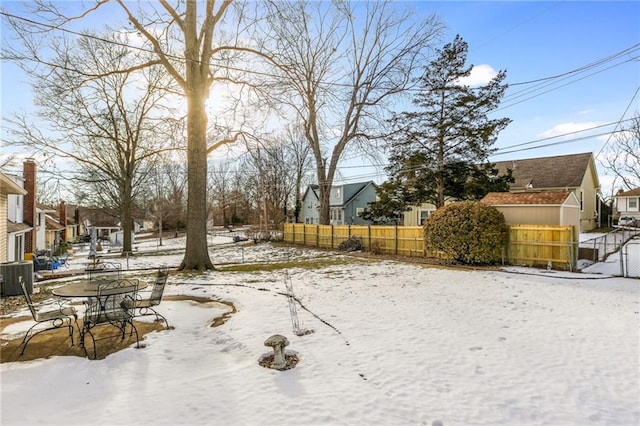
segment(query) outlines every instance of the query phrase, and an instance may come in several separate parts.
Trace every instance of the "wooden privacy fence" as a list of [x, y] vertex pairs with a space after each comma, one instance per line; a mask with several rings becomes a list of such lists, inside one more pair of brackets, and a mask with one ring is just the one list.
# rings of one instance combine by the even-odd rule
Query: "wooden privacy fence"
[[560, 269], [575, 270], [577, 262], [578, 246], [578, 231], [576, 227], [572, 226], [526, 225], [511, 225], [509, 232], [509, 243], [507, 251], [507, 261], [512, 264], [534, 266], [548, 266], [550, 261], [553, 269]]
[[325, 249], [337, 249], [340, 243], [352, 236], [357, 237], [362, 242], [363, 250], [384, 254], [394, 254], [408, 256], [424, 256], [424, 244], [422, 226], [416, 226], [405, 227], [395, 226], [340, 225], [318, 225], [296, 224], [285, 224], [283, 237], [286, 242]]
[[[351, 236], [359, 238], [364, 250], [375, 253], [399, 255], [413, 257], [435, 257], [434, 253], [427, 253], [424, 246], [423, 230], [422, 226], [385, 226], [284, 224], [283, 241], [295, 244], [326, 249], [337, 249], [340, 244]], [[517, 225], [511, 225], [509, 235], [509, 243], [505, 255], [505, 261], [512, 264], [534, 266], [548, 266], [550, 261], [555, 269], [575, 270], [577, 254], [577, 230], [571, 226]]]

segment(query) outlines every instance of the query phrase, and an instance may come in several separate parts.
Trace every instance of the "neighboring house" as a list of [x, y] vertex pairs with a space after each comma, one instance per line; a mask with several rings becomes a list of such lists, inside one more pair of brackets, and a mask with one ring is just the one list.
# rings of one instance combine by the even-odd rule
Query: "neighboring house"
[[58, 216], [60, 224], [64, 226], [65, 230], [61, 237], [62, 241], [70, 242], [75, 242], [79, 235], [79, 226], [76, 221], [75, 217], [71, 217], [68, 215], [66, 202], [61, 201], [58, 207]]
[[[336, 186], [332, 186], [330, 190], [330, 223], [333, 225], [342, 225], [346, 224], [359, 225], [366, 225], [372, 223], [363, 219], [362, 216], [369, 204], [376, 200], [376, 194], [375, 185], [372, 180], [367, 182], [355, 183]], [[320, 205], [318, 191], [318, 185], [310, 185], [307, 189], [302, 199], [302, 210], [300, 216], [301, 223], [312, 224], [319, 224], [319, 211]]]
[[[52, 249], [52, 245], [55, 240], [55, 234], [51, 233], [58, 227], [52, 222], [56, 222], [51, 217], [51, 215], [55, 214], [57, 210], [36, 202], [35, 204], [36, 218], [34, 228], [35, 240], [35, 244], [31, 252], [33, 253], [39, 250]], [[62, 232], [59, 229], [58, 232]]]
[[[0, 263], [23, 260], [25, 234], [30, 230], [30, 227], [23, 224], [21, 211], [18, 211], [18, 203], [22, 202], [24, 197], [27, 193], [22, 184], [4, 173], [0, 172]], [[9, 203], [9, 197], [13, 199]]]
[[96, 230], [97, 239], [107, 240], [111, 240], [113, 232], [114, 233], [122, 230], [118, 219], [112, 216], [105, 214], [102, 210], [94, 208], [88, 208], [80, 207], [77, 215], [82, 227], [81, 234], [85, 233], [90, 234], [92, 228]]
[[424, 203], [419, 206], [411, 206], [410, 210], [403, 213], [403, 222], [404, 226], [422, 226], [426, 220], [432, 213], [436, 211], [436, 205], [429, 203]]
[[60, 244], [64, 236], [66, 231], [66, 227], [60, 223], [60, 220], [57, 215], [53, 214], [45, 214], [45, 248], [48, 250], [54, 251]]
[[526, 224], [531, 225], [557, 225], [574, 226], [578, 231], [580, 222], [580, 203], [573, 192], [569, 190], [561, 191], [537, 191], [515, 192], [493, 192], [486, 195], [481, 202], [492, 206], [502, 212], [508, 225]]
[[[567, 190], [573, 192], [580, 205], [580, 231], [592, 230], [600, 225], [602, 206], [600, 199], [600, 184], [594, 159], [592, 153], [577, 154], [496, 162], [495, 167], [500, 175], [506, 174], [508, 169], [512, 170], [514, 181], [510, 186], [510, 193], [537, 191], [554, 191]], [[404, 226], [421, 225], [428, 216], [436, 210], [435, 205], [425, 203], [417, 207], [413, 207], [404, 214]], [[526, 217], [516, 220], [521, 224], [527, 224]]]
[[[589, 231], [599, 226], [601, 218], [600, 183], [592, 152], [567, 155], [505, 161], [494, 163], [500, 175], [505, 174], [509, 168], [512, 172], [515, 180], [510, 186], [510, 192], [545, 191], [553, 191], [566, 190], [571, 191], [579, 202], [580, 212], [580, 232]], [[523, 224], [527, 223], [523, 220], [519, 220]]]
[[640, 218], [640, 188], [636, 188], [628, 191], [619, 190], [615, 197], [615, 202], [616, 220], [623, 216], [631, 216], [636, 218]]

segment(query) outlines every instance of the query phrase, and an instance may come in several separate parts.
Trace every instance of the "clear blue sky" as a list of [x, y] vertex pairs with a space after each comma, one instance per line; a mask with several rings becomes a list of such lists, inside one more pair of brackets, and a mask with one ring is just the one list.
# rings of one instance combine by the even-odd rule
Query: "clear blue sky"
[[[496, 146], [499, 150], [490, 160], [495, 161], [590, 152], [594, 153], [597, 162], [608, 136], [587, 136], [613, 131], [615, 125], [530, 144], [525, 144], [537, 140], [628, 119], [640, 110], [640, 48], [640, 1], [597, 1], [587, 2], [565, 1], [548, 2], [530, 1], [458, 1], [438, 2], [411, 2], [422, 13], [437, 13], [448, 27], [442, 44], [452, 41], [456, 34], [460, 34], [469, 45], [468, 65], [474, 65], [477, 69], [507, 70], [507, 82], [512, 86], [506, 92], [501, 109], [496, 113], [510, 118], [514, 121], [500, 133]], [[599, 166], [601, 183], [605, 194], [610, 191], [612, 180]], [[594, 65], [586, 70], [547, 80], [537, 84], [516, 84], [570, 73], [589, 65]], [[379, 178], [373, 172], [360, 169], [357, 177], [361, 180]], [[629, 52], [610, 60], [612, 56], [628, 49]]]
[[[439, 2], [405, 2], [420, 14], [437, 13], [448, 27], [441, 44], [451, 41], [459, 33], [469, 44], [468, 63], [484, 70], [507, 70], [507, 83], [512, 85], [507, 91], [500, 114], [514, 120], [500, 135], [497, 144], [499, 151], [491, 159], [495, 161], [586, 152], [600, 153], [607, 139], [607, 135], [570, 142], [565, 141], [614, 130], [614, 125], [532, 144], [514, 146], [544, 138], [628, 119], [640, 109], [640, 1], [548, 2], [529, 1], [469, 2], [459, 1]], [[1, 87], [2, 117], [31, 105], [30, 89], [25, 79], [12, 64], [1, 63]], [[344, 167], [344, 176], [354, 176], [355, 180], [382, 180], [382, 176], [366, 169]], [[600, 167], [601, 182], [606, 193], [611, 181]], [[550, 79], [538, 84], [516, 84], [560, 75], [565, 76]], [[0, 1], [0, 7], [14, 9], [9, 2]], [[611, 56], [628, 49], [627, 53], [612, 60]], [[594, 66], [581, 72], [574, 72], [588, 65]], [[549, 144], [554, 145], [533, 149], [523, 149]]]
[[[490, 66], [494, 70], [507, 70], [507, 83], [512, 85], [506, 93], [500, 113], [513, 119], [513, 123], [500, 135], [498, 146], [506, 153], [495, 157], [500, 160], [506, 159], [592, 151], [597, 154], [605, 141], [586, 140], [533, 150], [507, 153], [509, 146], [595, 125], [620, 121], [630, 102], [629, 112], [623, 117], [628, 118], [639, 109], [640, 96], [633, 96], [640, 87], [640, 2], [567, 2], [472, 2], [422, 3], [421, 8], [439, 13], [449, 27], [449, 39], [458, 33], [469, 43], [469, 64]], [[608, 58], [617, 53], [632, 48], [629, 53], [584, 71], [547, 81], [541, 84], [515, 84], [567, 73]], [[599, 133], [612, 130], [614, 126], [593, 131]], [[580, 137], [589, 133], [581, 133], [564, 139]], [[542, 143], [520, 147], [537, 146]]]

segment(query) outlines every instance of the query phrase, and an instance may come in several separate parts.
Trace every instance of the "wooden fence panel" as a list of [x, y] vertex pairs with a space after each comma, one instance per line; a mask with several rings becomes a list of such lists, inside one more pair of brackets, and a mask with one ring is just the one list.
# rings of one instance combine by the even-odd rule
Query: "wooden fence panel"
[[307, 225], [303, 225], [304, 244], [307, 246], [318, 247], [318, 229], [319, 225]]
[[350, 234], [350, 225], [334, 225], [332, 231], [333, 238], [332, 239], [332, 248], [336, 250], [341, 243], [349, 238]]
[[317, 247], [327, 249], [331, 249], [333, 241], [332, 240], [333, 236], [332, 231], [332, 227], [327, 225], [316, 225], [317, 233]]
[[570, 226], [521, 225], [511, 225], [510, 230], [508, 252], [507, 258], [510, 263], [518, 265], [539, 266], [548, 266], [550, 261], [553, 268], [574, 270], [575, 264], [575, 253], [576, 247], [574, 235], [574, 227]]
[[372, 226], [370, 229], [370, 242], [371, 246], [370, 249], [372, 253], [385, 254], [396, 254], [396, 245], [395, 226]]
[[371, 246], [370, 229], [371, 227], [367, 225], [350, 225], [350, 235], [358, 238], [361, 240], [363, 249], [365, 251], [370, 251]]
[[424, 257], [424, 243], [423, 230], [422, 226], [404, 226], [402, 227], [397, 227], [396, 231], [397, 239], [397, 254], [399, 255], [413, 257]]
[[[356, 236], [362, 240], [363, 250], [375, 253], [394, 254], [406, 256], [425, 256], [442, 258], [442, 254], [430, 252], [424, 247], [423, 230], [421, 226], [402, 227], [390, 226], [340, 225], [326, 225], [285, 224], [284, 241], [311, 247], [337, 249], [340, 243], [351, 236]], [[574, 270], [576, 264], [577, 254], [577, 228], [569, 226], [520, 225], [510, 225], [506, 262], [513, 264], [546, 267], [550, 261], [553, 268]]]

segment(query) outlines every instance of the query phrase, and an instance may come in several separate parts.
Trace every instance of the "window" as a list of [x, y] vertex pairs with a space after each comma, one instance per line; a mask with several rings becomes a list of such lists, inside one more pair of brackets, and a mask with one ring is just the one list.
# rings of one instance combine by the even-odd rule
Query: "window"
[[362, 217], [364, 215], [365, 209], [366, 208], [359, 207], [357, 208], [356, 209], [356, 214], [358, 217]]
[[428, 217], [429, 217], [432, 212], [433, 211], [420, 211], [420, 225], [424, 225], [424, 223]]
[[637, 211], [638, 209], [638, 197], [631, 197], [629, 198], [628, 199], [628, 210], [631, 211]]
[[583, 197], [584, 195], [582, 189], [580, 192], [580, 211], [582, 212], [584, 209], [584, 201]]
[[335, 198], [339, 198], [341, 197], [341, 193], [340, 189], [336, 189], [335, 192]]
[[343, 218], [343, 213], [342, 209], [336, 208], [334, 208], [330, 210], [330, 218], [332, 223], [337, 224], [342, 224]]

